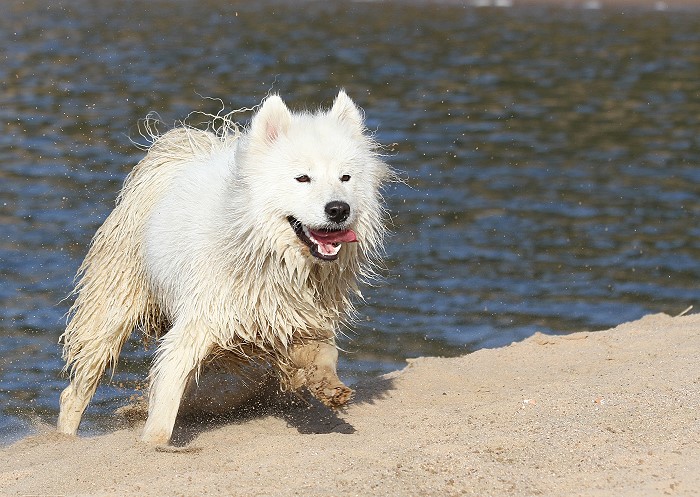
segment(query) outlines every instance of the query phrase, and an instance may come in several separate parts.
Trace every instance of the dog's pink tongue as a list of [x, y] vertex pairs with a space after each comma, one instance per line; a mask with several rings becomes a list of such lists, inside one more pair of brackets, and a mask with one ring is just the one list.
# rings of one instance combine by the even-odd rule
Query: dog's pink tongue
[[308, 230], [314, 239], [321, 243], [327, 244], [356, 242], [358, 241], [355, 232], [352, 230], [345, 230], [328, 232], [324, 231]]

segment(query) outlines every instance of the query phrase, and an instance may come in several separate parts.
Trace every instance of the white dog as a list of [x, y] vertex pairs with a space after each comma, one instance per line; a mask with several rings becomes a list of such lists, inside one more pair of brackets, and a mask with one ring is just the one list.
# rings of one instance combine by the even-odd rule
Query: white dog
[[337, 378], [336, 330], [353, 313], [352, 294], [359, 294], [356, 280], [372, 276], [382, 249], [384, 208], [379, 188], [391, 173], [378, 155], [377, 146], [364, 128], [363, 115], [342, 90], [328, 112], [292, 114], [278, 95], [267, 98], [244, 133], [231, 126], [219, 133], [179, 127], [155, 139], [146, 156], [127, 177], [115, 208], [97, 232], [78, 274], [77, 295], [63, 339], [66, 368], [71, 370], [71, 384], [62, 392], [58, 431], [75, 435], [83, 413], [107, 366], [115, 367], [122, 346], [135, 328], [161, 338], [150, 377], [149, 412], [141, 440], [155, 444], [169, 443], [183, 393], [189, 380], [196, 377], [204, 360], [221, 352], [234, 356], [240, 364], [264, 364], [276, 371], [284, 389], [305, 388], [331, 408], [345, 404], [353, 392]]

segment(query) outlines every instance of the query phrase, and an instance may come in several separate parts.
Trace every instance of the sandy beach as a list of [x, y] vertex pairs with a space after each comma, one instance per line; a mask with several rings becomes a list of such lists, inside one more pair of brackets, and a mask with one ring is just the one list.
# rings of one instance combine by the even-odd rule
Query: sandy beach
[[700, 495], [700, 314], [677, 317], [655, 314], [610, 330], [555, 336], [539, 334], [501, 349], [484, 349], [460, 358], [422, 358], [410, 361], [405, 369], [358, 385], [356, 401], [343, 412], [335, 413], [320, 406], [295, 402], [257, 410], [249, 406], [246, 413], [213, 423], [184, 422], [176, 428], [174, 449], [157, 449], [138, 443], [141, 416], [130, 425], [101, 436], [72, 438], [55, 434], [49, 427], [39, 428], [39, 433], [2, 449], [0, 460], [0, 495], [231, 495], [235, 496], [424, 495], [580, 495], [585, 496]]

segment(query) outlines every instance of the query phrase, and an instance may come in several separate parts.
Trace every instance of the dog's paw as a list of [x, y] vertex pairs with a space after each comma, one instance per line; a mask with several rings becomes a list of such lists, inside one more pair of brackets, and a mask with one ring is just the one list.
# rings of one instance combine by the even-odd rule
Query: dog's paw
[[153, 446], [167, 446], [170, 440], [170, 434], [164, 430], [153, 430], [145, 429], [142, 435], [140, 440], [144, 443]]
[[351, 399], [355, 391], [344, 385], [336, 387], [332, 389], [326, 389], [323, 394], [326, 395], [329, 400], [330, 407], [340, 407], [348, 403]]
[[339, 408], [347, 404], [351, 399], [354, 393], [353, 390], [341, 383], [331, 384], [325, 379], [317, 385], [308, 387], [314, 396], [325, 405], [331, 408]]

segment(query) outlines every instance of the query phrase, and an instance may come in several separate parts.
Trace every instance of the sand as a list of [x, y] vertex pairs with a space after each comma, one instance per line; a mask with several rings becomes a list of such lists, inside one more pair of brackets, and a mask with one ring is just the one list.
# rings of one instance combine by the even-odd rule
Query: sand
[[176, 446], [170, 453], [138, 443], [139, 415], [134, 426], [91, 438], [59, 436], [48, 429], [0, 450], [0, 495], [186, 495], [278, 496], [471, 495], [576, 495], [593, 496], [700, 495], [700, 314], [677, 317], [655, 314], [610, 330], [558, 336], [537, 335], [503, 348], [478, 351], [460, 358], [422, 358], [410, 361], [406, 369], [357, 385], [357, 400], [343, 412], [335, 413], [319, 405], [283, 404], [262, 415], [251, 408], [243, 415], [214, 423], [186, 422], [176, 427]]

